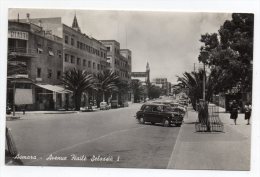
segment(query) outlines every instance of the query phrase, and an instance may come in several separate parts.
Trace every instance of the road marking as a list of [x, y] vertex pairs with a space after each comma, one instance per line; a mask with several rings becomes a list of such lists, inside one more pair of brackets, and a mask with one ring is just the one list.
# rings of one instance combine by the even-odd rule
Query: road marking
[[143, 127], [138, 127], [134, 128], [121, 130], [112, 132], [108, 134], [104, 135], [101, 136], [96, 138], [84, 141], [70, 146], [62, 148], [56, 151], [52, 152], [47, 155], [45, 155], [39, 159], [31, 161], [31, 162], [26, 163], [26, 165], [28, 165], [43, 159], [43, 158], [45, 159], [51, 154], [56, 154], [65, 150], [71, 149], [81, 145], [96, 141], [101, 139], [115, 134], [129, 131], [134, 130], [141, 129], [146, 127], [148, 126], [141, 126]]
[[[179, 146], [180, 143], [179, 138], [180, 140], [180, 136], [182, 129], [182, 127], [180, 127], [180, 128], [177, 139], [176, 139], [172, 152], [170, 157], [169, 160], [167, 167], [167, 169], [171, 168], [169, 167], [174, 165], [170, 165], [172, 164], [172, 160], [174, 155], [177, 148], [175, 147]], [[175, 165], [175, 162], [174, 163]]]

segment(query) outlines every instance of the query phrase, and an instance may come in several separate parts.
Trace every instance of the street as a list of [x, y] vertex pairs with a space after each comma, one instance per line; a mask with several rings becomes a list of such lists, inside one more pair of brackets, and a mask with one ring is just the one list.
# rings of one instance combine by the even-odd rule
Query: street
[[12, 134], [19, 153], [17, 157], [23, 160], [24, 165], [35, 166], [41, 165], [54, 166], [67, 166], [90, 167], [115, 167], [138, 168], [167, 168], [180, 128], [181, 127], [163, 127], [160, 125], [152, 125], [148, 124], [144, 125], [138, 123], [134, 116], [136, 112], [143, 105], [137, 103], [125, 108], [113, 109], [105, 111], [89, 112], [83, 112], [67, 114], [58, 114], [26, 113], [26, 115], [21, 115], [21, 120], [11, 121], [7, 121], [7, 127], [11, 128]]

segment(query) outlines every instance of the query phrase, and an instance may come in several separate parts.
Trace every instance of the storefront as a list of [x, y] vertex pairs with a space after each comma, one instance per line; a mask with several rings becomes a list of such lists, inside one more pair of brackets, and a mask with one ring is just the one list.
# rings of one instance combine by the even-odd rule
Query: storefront
[[70, 106], [67, 104], [71, 101], [67, 100], [69, 99], [69, 94], [72, 92], [66, 89], [61, 86], [56, 85], [44, 84], [35, 84], [35, 105], [37, 110], [60, 110], [65, 109]]

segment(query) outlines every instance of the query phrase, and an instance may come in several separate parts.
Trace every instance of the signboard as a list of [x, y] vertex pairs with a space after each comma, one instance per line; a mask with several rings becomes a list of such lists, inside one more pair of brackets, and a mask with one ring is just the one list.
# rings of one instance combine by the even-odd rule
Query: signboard
[[147, 77], [147, 73], [145, 72], [132, 72], [131, 75], [133, 77]]
[[33, 104], [32, 91], [32, 89], [23, 89], [17, 88], [15, 91], [15, 104], [17, 105], [32, 104]]
[[28, 32], [16, 31], [8, 31], [8, 38], [16, 39], [27, 40], [28, 40]]

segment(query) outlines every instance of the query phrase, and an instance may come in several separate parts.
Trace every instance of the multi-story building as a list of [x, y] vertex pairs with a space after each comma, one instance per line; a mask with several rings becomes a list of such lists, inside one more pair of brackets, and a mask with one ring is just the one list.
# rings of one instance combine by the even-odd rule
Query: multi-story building
[[109, 63], [107, 63], [107, 48], [98, 40], [94, 38], [89, 36], [82, 32], [78, 24], [77, 18], [75, 15], [71, 27], [67, 25], [62, 23], [60, 17], [56, 18], [44, 18], [30, 19], [31, 23], [40, 24], [44, 30], [49, 32], [62, 38], [63, 50], [63, 72], [75, 68], [82, 70], [86, 70], [90, 73], [94, 73], [95, 74], [99, 71], [103, 70], [108, 67], [109, 67]]
[[167, 95], [168, 96], [171, 91], [171, 83], [169, 82], [167, 82], [167, 78], [157, 78], [153, 79], [153, 82], [156, 84], [161, 84], [162, 85], [161, 89], [162, 87], [162, 94]]
[[120, 49], [120, 43], [114, 40], [101, 40], [101, 41], [105, 47], [106, 45], [107, 51], [107, 61], [112, 70], [120, 77], [120, 79], [125, 81], [130, 82], [131, 78], [131, 68], [132, 54], [130, 50], [128, 49]]
[[[75, 16], [71, 27], [61, 23], [61, 17], [55, 18], [43, 18], [31, 19], [28, 13], [27, 15], [27, 19], [20, 19], [9, 21], [9, 58], [13, 57], [13, 60], [23, 60], [26, 64], [26, 70], [29, 74], [28, 77], [34, 85], [40, 88], [32, 89], [33, 94], [33, 103], [29, 105], [30, 109], [38, 109], [42, 110], [51, 109], [56, 109], [68, 106], [70, 98], [67, 93], [68, 91], [57, 85], [61, 84], [60, 79], [64, 72], [73, 68], [84, 70], [90, 73], [94, 74], [109, 67], [109, 63], [107, 61], [107, 48], [99, 41], [82, 33], [78, 24], [76, 16]], [[18, 50], [26, 52], [28, 53], [22, 55], [16, 51]], [[84, 95], [85, 99], [85, 103], [90, 101], [86, 99], [87, 95]], [[48, 97], [49, 97], [47, 101], [41, 101]], [[18, 53], [20, 57], [16, 57]], [[95, 101], [93, 97], [91, 101]]]
[[27, 15], [28, 19], [23, 21], [17, 20], [9, 20], [8, 25], [8, 81], [7, 103], [10, 105], [21, 105], [27, 105], [27, 109], [54, 109], [62, 106], [62, 102], [61, 98], [63, 93], [64, 94], [68, 92], [59, 86], [60, 82], [60, 77], [62, 76], [63, 66], [63, 47], [61, 38], [44, 31], [42, 27], [29, 22], [29, 15]]
[[[128, 49], [120, 49], [120, 43], [114, 40], [101, 40], [102, 44], [106, 46], [107, 50], [107, 62], [108, 62], [111, 69], [119, 76], [120, 80], [130, 83], [131, 81], [132, 58], [132, 54], [130, 50]], [[117, 100], [119, 104], [126, 104], [124, 103], [131, 100], [132, 95], [130, 91], [129, 92], [124, 94], [120, 93], [118, 95], [116, 94], [113, 95], [113, 101]]]
[[86, 70], [90, 73], [94, 73], [95, 74], [100, 71], [105, 69], [108, 67], [107, 58], [107, 48], [101, 42], [94, 38], [90, 37], [85, 34], [81, 32], [80, 28], [79, 28], [76, 16], [74, 16], [74, 21], [73, 19], [72, 27], [66, 26], [68, 25], [63, 24], [63, 28], [64, 60], [64, 71], [66, 71], [73, 68], [77, 68], [82, 70]]

